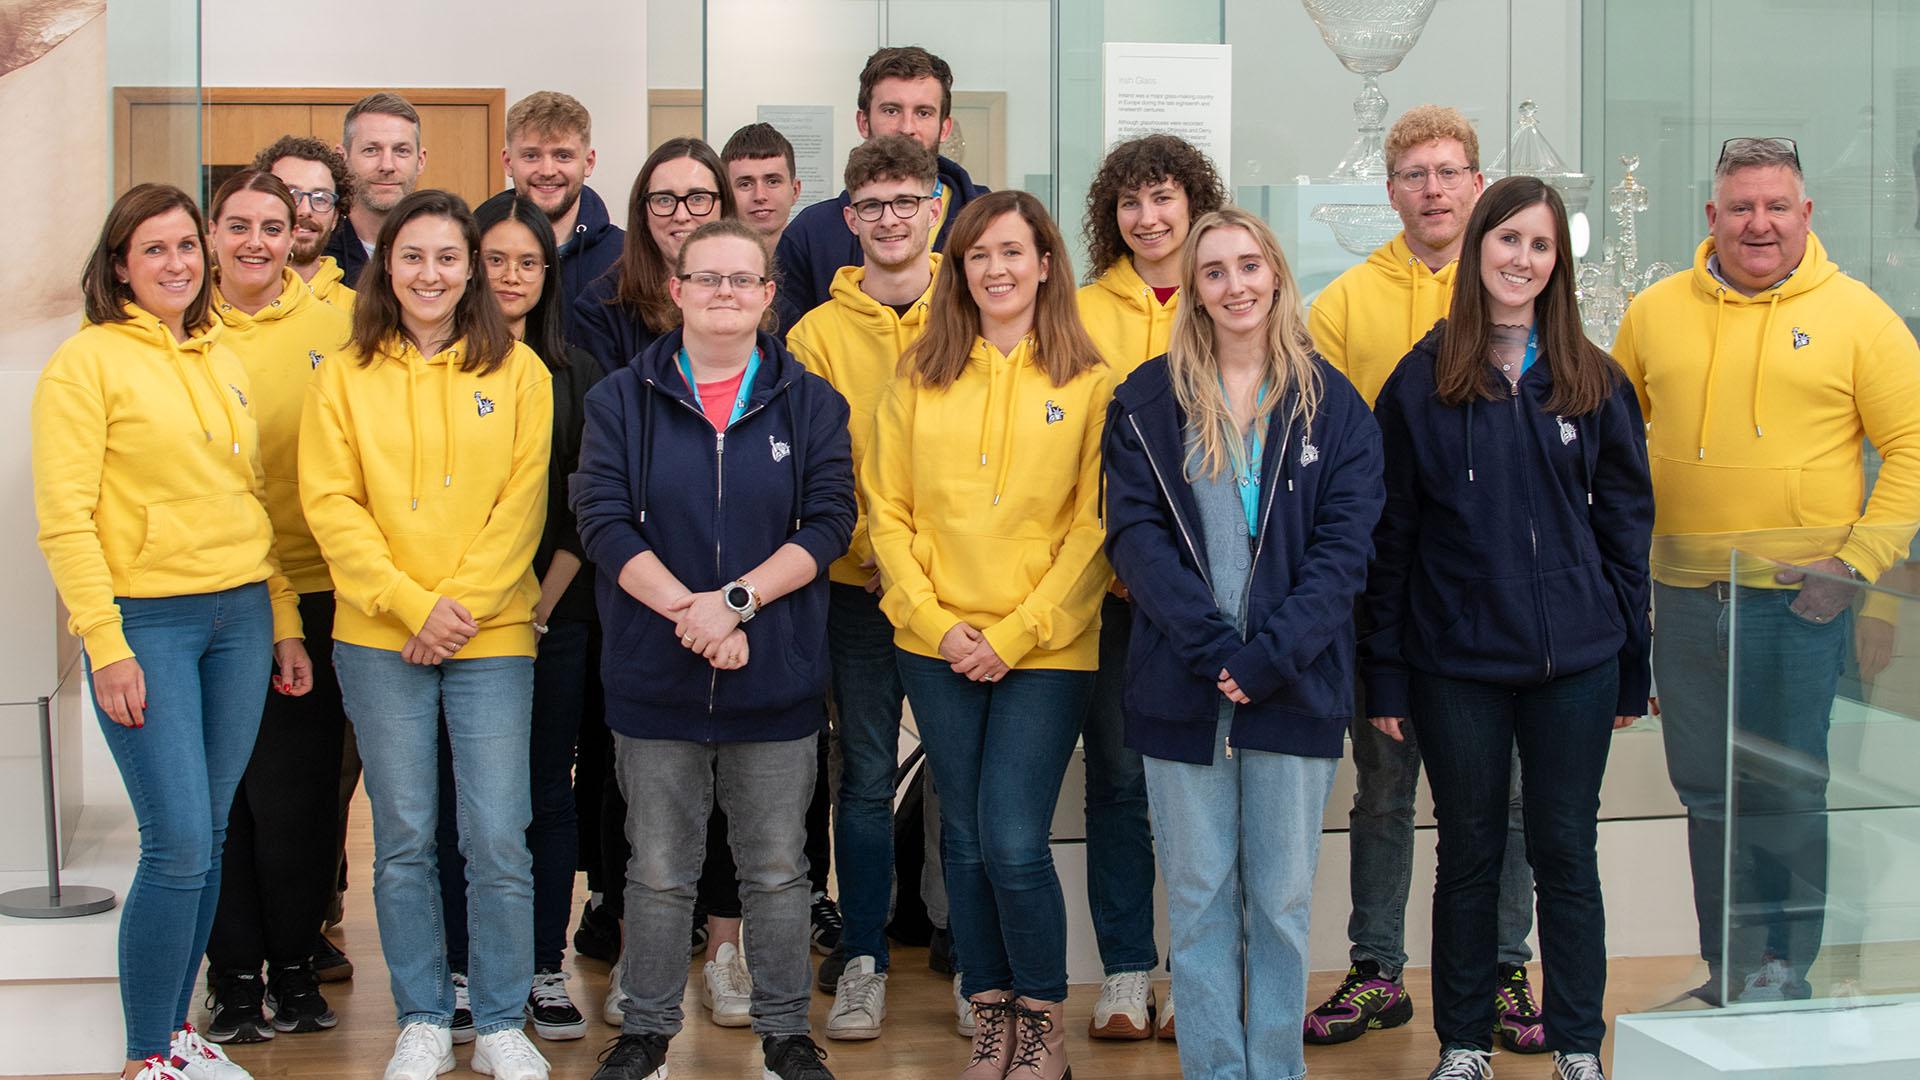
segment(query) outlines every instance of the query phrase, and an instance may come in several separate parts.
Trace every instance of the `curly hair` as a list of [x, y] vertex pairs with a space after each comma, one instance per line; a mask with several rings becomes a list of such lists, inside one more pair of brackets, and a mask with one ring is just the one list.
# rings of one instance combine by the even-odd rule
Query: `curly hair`
[[314, 162], [327, 167], [334, 185], [337, 212], [343, 219], [352, 208], [352, 183], [344, 159], [333, 147], [316, 138], [305, 136], [285, 135], [257, 153], [250, 168], [270, 172], [274, 163], [287, 157]]
[[1098, 278], [1130, 250], [1118, 226], [1117, 209], [1121, 195], [1167, 179], [1180, 184], [1188, 198], [1190, 221], [1223, 208], [1228, 202], [1228, 193], [1213, 163], [1204, 153], [1183, 139], [1168, 134], [1152, 134], [1116, 145], [1106, 156], [1091, 183], [1087, 197], [1083, 236], [1089, 259], [1088, 283]]
[[1461, 143], [1470, 169], [1477, 170], [1480, 164], [1480, 149], [1477, 134], [1465, 115], [1453, 107], [1430, 104], [1423, 104], [1407, 111], [1392, 125], [1385, 139], [1384, 153], [1387, 169], [1394, 170], [1400, 155], [1417, 146], [1439, 139], [1452, 139]]

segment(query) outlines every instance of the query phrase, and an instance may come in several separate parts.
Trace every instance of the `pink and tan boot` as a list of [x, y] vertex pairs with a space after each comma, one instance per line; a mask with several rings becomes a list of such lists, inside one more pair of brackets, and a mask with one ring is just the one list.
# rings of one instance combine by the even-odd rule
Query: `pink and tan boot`
[[1067, 1062], [1065, 1046], [1066, 1034], [1061, 1020], [1065, 1002], [1046, 1002], [1020, 997], [1012, 1003], [1016, 1045], [1007, 1073], [1008, 1080], [1070, 1080], [1072, 1074]]
[[1004, 1080], [1015, 1052], [1015, 1007], [1009, 990], [991, 990], [970, 996], [968, 1000], [973, 1014], [974, 1026], [969, 1062], [961, 1074], [961, 1080]]

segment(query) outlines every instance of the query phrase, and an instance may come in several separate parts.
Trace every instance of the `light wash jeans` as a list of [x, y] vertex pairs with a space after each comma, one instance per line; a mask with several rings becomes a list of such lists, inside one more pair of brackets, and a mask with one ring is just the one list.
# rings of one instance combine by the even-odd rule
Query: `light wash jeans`
[[443, 710], [452, 753], [460, 852], [466, 858], [471, 1010], [478, 1035], [521, 1027], [533, 974], [532, 864], [525, 836], [531, 817], [529, 750], [533, 683], [533, 657], [454, 659], [437, 666], [409, 664], [396, 652], [337, 642], [333, 655], [347, 713], [354, 726], [372, 812], [375, 843], [374, 886], [377, 920], [400, 1027], [416, 1021], [450, 1027], [454, 1003], [437, 866], [438, 783], [437, 752]]
[[1172, 954], [1181, 959], [1172, 974], [1179, 1005], [1179, 1056], [1183, 1075], [1211, 1080], [1294, 1080], [1306, 1073], [1302, 1043], [1312, 894], [1324, 813], [1338, 761], [1241, 749], [1229, 760], [1223, 752], [1231, 718], [1221, 719], [1211, 766], [1144, 758], [1153, 825], [1167, 890]]
[[166, 1052], [173, 1033], [186, 1021], [218, 901], [225, 834], [235, 794], [255, 744], [272, 667], [272, 617], [265, 584], [256, 583], [217, 593], [160, 598], [117, 598], [126, 637], [145, 676], [147, 695], [144, 727], [121, 727], [95, 706], [108, 748], [125, 783], [139, 828], [141, 854], [119, 919], [119, 969], [128, 1061]]

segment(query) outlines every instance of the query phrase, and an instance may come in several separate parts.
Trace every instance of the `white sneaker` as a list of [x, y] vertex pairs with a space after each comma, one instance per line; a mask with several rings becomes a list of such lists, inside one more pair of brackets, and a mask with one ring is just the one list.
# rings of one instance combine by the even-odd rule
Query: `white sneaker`
[[1175, 1003], [1173, 986], [1170, 980], [1165, 998], [1159, 1002], [1157, 1023], [1155, 1035], [1159, 1040], [1176, 1041]]
[[448, 1028], [419, 1021], [407, 1025], [397, 1038], [394, 1052], [385, 1069], [384, 1080], [429, 1080], [454, 1068], [451, 1033]]
[[703, 1000], [715, 1024], [726, 1027], [748, 1026], [751, 1022], [750, 1014], [752, 983], [744, 958], [735, 943], [725, 942], [718, 947], [715, 960], [704, 964]]
[[474, 1072], [494, 1076], [502, 1080], [549, 1080], [549, 1064], [519, 1028], [509, 1028], [479, 1036], [476, 1042], [470, 1065]]
[[621, 987], [624, 957], [610, 968], [608, 988], [603, 1001], [601, 1016], [605, 1023], [616, 1028], [622, 1027], [624, 1019], [622, 1004], [627, 998]]
[[875, 957], [863, 955], [852, 958], [848, 963], [836, 987], [834, 1002], [827, 1019], [825, 1033], [828, 1038], [839, 1040], [863, 1040], [879, 1038], [885, 1014], [885, 999], [887, 975], [876, 971]]
[[475, 1039], [468, 976], [457, 972], [451, 975], [451, 981], [454, 989], [455, 1005], [449, 1029], [453, 1043], [459, 1045], [470, 1043]]
[[959, 1035], [971, 1039], [976, 1032], [975, 1014], [968, 999], [961, 991], [961, 973], [956, 971], [953, 978], [953, 996], [956, 1015], [956, 1030]]
[[1426, 1080], [1491, 1080], [1493, 1074], [1489, 1062], [1490, 1052], [1465, 1049], [1452, 1049], [1444, 1051], [1440, 1060]]
[[185, 1080], [185, 1075], [173, 1067], [168, 1059], [161, 1055], [155, 1055], [146, 1059], [140, 1072], [136, 1074], [135, 1080]]
[[189, 1080], [253, 1080], [249, 1072], [229, 1059], [223, 1050], [201, 1038], [190, 1023], [174, 1035], [170, 1047], [171, 1067]]
[[1106, 976], [1103, 981], [1100, 996], [1089, 1024], [1089, 1034], [1091, 1038], [1129, 1041], [1150, 1039], [1154, 1031], [1155, 1000], [1148, 972], [1126, 972]]
[[1563, 1053], [1555, 1050], [1553, 1057], [1556, 1080], [1606, 1080], [1597, 1055], [1589, 1053]]

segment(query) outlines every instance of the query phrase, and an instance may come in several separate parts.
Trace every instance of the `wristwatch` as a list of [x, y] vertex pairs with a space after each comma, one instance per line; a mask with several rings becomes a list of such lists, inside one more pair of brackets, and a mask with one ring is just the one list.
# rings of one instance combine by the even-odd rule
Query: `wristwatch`
[[1864, 583], [1866, 580], [1860, 570], [1851, 563], [1843, 559], [1837, 559], [1845, 568], [1850, 576], [1856, 581]]
[[739, 616], [740, 624], [749, 621], [757, 614], [760, 603], [760, 598], [757, 588], [750, 582], [742, 577], [731, 582], [722, 589], [722, 597], [727, 606]]

